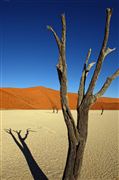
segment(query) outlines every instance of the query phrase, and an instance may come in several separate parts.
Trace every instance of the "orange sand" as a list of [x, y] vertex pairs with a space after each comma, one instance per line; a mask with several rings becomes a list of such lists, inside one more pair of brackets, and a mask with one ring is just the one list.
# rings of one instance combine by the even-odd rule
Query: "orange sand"
[[[43, 87], [34, 87], [32, 88], [0, 88], [0, 95], [1, 93], [0, 100], [1, 104], [0, 105], [0, 109], [51, 109], [56, 108], [61, 109], [59, 91]], [[103, 97], [103, 98], [98, 99], [96, 103], [91, 107], [91, 109], [96, 110], [102, 109], [111, 110], [119, 110], [119, 99], [117, 98], [107, 98]], [[69, 100], [69, 104], [71, 109], [76, 109], [77, 95], [78, 94], [72, 93], [68, 93]]]

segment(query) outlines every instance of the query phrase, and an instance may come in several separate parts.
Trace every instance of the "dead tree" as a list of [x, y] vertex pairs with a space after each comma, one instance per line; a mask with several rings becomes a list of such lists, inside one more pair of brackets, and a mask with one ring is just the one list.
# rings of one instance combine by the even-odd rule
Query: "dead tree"
[[56, 107], [53, 108], [53, 113], [56, 113], [54, 112], [58, 113], [58, 108]]
[[48, 180], [48, 179], [41, 169], [40, 168], [33, 157], [25, 141], [27, 138], [29, 134], [30, 131], [32, 131], [28, 129], [27, 128], [26, 133], [24, 137], [21, 136], [21, 132], [22, 132], [21, 130], [17, 131], [13, 131], [17, 134], [18, 138], [18, 141], [17, 139], [14, 135], [11, 129], [6, 129], [5, 131], [12, 136], [13, 139], [16, 144], [19, 148], [23, 154], [26, 160], [31, 173], [34, 179], [35, 180]]
[[67, 71], [66, 56], [65, 52], [66, 42], [66, 24], [65, 15], [61, 15], [62, 25], [62, 35], [61, 39], [59, 38], [57, 34], [51, 26], [46, 27], [53, 33], [58, 47], [59, 53], [59, 60], [57, 65], [57, 69], [60, 85], [60, 93], [61, 105], [64, 118], [64, 120], [66, 124], [68, 135], [68, 150], [66, 163], [63, 175], [63, 180], [75, 180], [79, 179], [82, 164], [83, 156], [87, 138], [88, 130], [88, 115], [90, 106], [94, 103], [95, 103], [98, 98], [103, 95], [113, 80], [118, 76], [119, 76], [119, 69], [112, 75], [109, 77], [107, 79], [100, 90], [95, 94], [94, 93], [94, 88], [102, 67], [105, 57], [115, 50], [115, 48], [111, 49], [112, 48], [107, 47], [108, 37], [109, 35], [110, 21], [112, 14], [112, 10], [109, 8], [107, 8], [106, 13], [106, 19], [105, 30], [104, 39], [102, 45], [97, 62], [95, 68], [93, 75], [88, 87], [87, 91], [85, 93], [85, 84], [87, 76], [91, 68], [95, 63], [93, 63], [89, 64], [88, 61], [90, 57], [91, 53], [91, 49], [89, 49], [83, 69], [81, 78], [78, 92], [77, 109], [77, 120], [76, 125], [72, 115], [71, 111], [69, 107], [67, 92]]
[[104, 110], [103, 106], [102, 108], [101, 115], [103, 115]]
[[55, 108], [53, 106], [53, 113], [55, 113]]
[[56, 113], [58, 113], [58, 108], [56, 108]]

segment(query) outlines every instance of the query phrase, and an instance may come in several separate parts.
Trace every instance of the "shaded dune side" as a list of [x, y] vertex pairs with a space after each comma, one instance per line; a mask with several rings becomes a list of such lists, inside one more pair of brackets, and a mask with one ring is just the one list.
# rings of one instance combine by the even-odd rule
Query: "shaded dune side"
[[[49, 88], [41, 87], [35, 87], [31, 88], [0, 88], [0, 109], [51, 109], [56, 108], [61, 109], [60, 98], [60, 96], [59, 91], [54, 90]], [[100, 110], [98, 109], [115, 110], [119, 110], [119, 99], [115, 98], [101, 98], [97, 100], [97, 102], [90, 108], [96, 110], [94, 109]], [[69, 103], [71, 109], [76, 109], [77, 98], [77, 94], [73, 93], [68, 93]]]

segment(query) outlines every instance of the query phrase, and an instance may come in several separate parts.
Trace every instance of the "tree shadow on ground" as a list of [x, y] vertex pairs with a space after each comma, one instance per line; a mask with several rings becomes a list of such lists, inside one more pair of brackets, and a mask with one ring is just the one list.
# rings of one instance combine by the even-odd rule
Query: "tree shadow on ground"
[[[5, 129], [5, 133], [6, 132], [11, 135], [11, 136], [16, 144], [19, 148], [23, 154], [25, 158], [29, 168], [34, 180], [48, 180], [48, 179], [44, 173], [38, 165], [29, 149], [25, 141], [27, 138], [29, 134], [29, 132], [32, 130], [28, 129], [27, 128], [26, 133], [23, 138], [21, 135], [22, 130], [21, 132], [21, 130], [17, 131], [15, 131], [11, 129]], [[18, 141], [17, 139], [13, 133], [14, 131], [17, 135], [18, 137]]]

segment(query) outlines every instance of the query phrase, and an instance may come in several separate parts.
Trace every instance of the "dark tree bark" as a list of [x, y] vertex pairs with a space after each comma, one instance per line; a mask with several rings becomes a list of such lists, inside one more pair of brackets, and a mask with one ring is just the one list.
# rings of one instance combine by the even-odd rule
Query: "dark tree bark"
[[69, 107], [67, 93], [67, 68], [65, 51], [66, 41], [66, 24], [65, 15], [61, 15], [62, 25], [62, 38], [60, 39], [54, 30], [51, 26], [48, 26], [48, 28], [53, 34], [55, 38], [59, 51], [59, 60], [57, 65], [57, 69], [60, 85], [60, 95], [62, 110], [67, 129], [68, 137], [68, 144], [69, 142], [66, 164], [63, 175], [63, 180], [75, 180], [80, 179], [80, 175], [82, 164], [84, 151], [86, 143], [88, 132], [88, 115], [90, 106], [101, 96], [105, 93], [106, 90], [114, 79], [118, 76], [119, 76], [119, 68], [112, 76], [108, 77], [106, 81], [100, 90], [96, 94], [92, 94], [97, 80], [101, 70], [102, 66], [104, 60], [107, 55], [115, 50], [115, 48], [111, 49], [112, 48], [107, 48], [108, 37], [109, 35], [110, 21], [112, 14], [112, 10], [109, 8], [107, 8], [106, 13], [106, 18], [105, 31], [104, 38], [99, 56], [96, 65], [91, 81], [88, 88], [87, 92], [85, 92], [85, 84], [87, 76], [91, 68], [95, 63], [95, 61], [88, 65], [88, 61], [90, 57], [91, 53], [91, 49], [89, 49], [84, 66], [81, 78], [78, 92], [77, 109], [77, 124], [75, 124], [71, 111]]
[[103, 115], [104, 109], [102, 107], [101, 115]]

